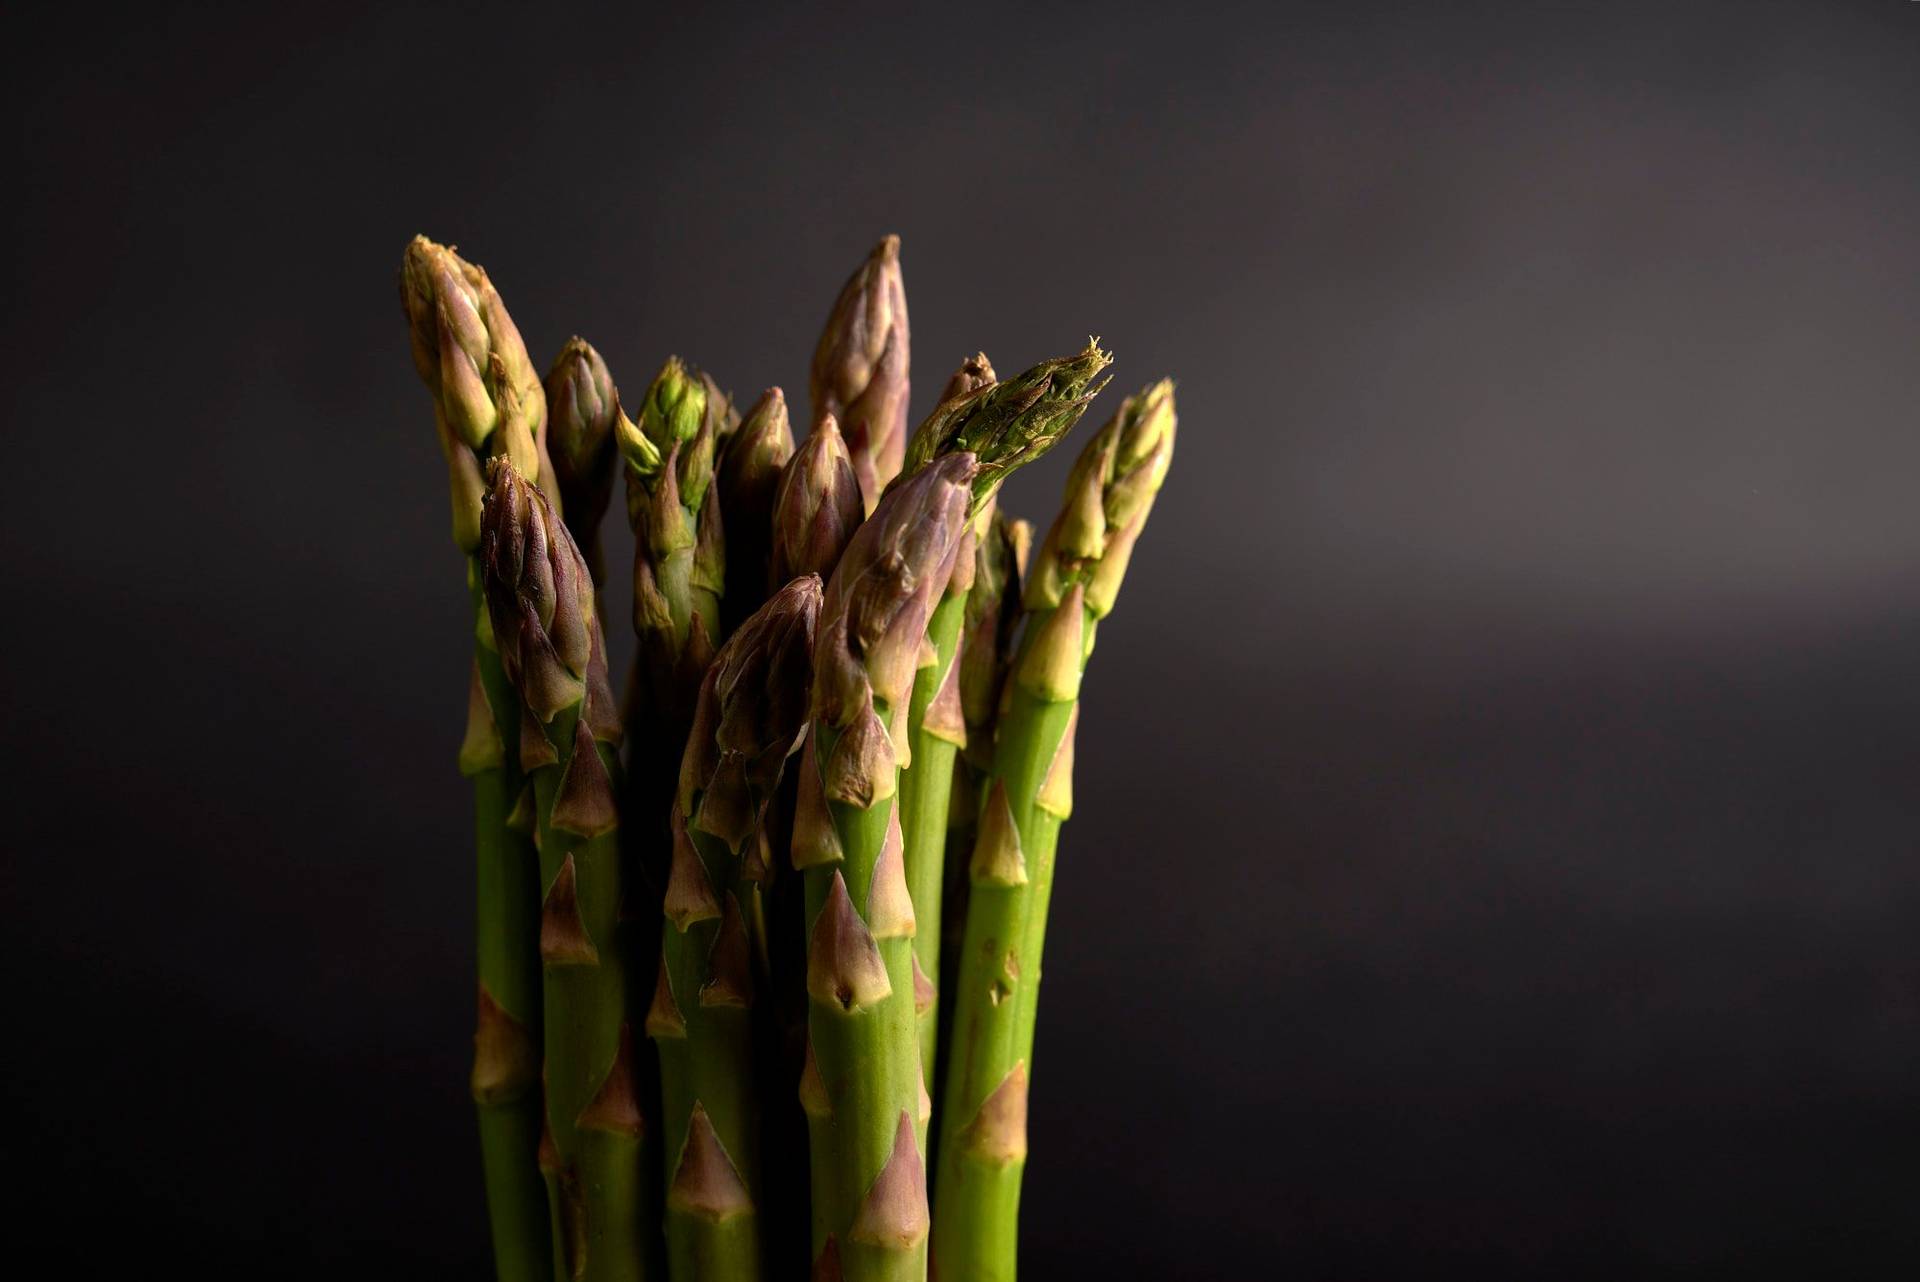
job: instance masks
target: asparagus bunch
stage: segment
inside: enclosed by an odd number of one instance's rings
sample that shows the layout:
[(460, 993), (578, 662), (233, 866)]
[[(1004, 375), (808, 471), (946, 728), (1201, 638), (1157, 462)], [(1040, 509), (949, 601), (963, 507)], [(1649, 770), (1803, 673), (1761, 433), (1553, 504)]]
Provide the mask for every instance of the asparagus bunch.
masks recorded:
[[(1128, 399), (1075, 463), (1066, 503), (1026, 574), (1030, 528), (998, 510), (1003, 480), (1061, 440), (1097, 393), (1110, 358), (1096, 343), (1000, 382), (983, 353), (965, 361), (910, 440), (906, 433), (909, 337), (898, 237), (885, 237), (843, 288), (813, 355), (811, 432), (796, 450), (784, 395), (770, 387), (741, 420), (712, 378), (671, 358), (628, 415), (600, 353), (574, 337), (541, 383), (486, 273), (423, 238), (408, 246), (401, 281), (417, 365), (431, 392), (476, 613), (469, 724), (460, 766), (474, 779), (479, 863), (479, 1022), (473, 1078), (498, 1273), (502, 1279), (923, 1279), (932, 1260), (944, 1278), (1011, 1278), (1037, 984), (1058, 829), (1068, 812), (1080, 676), (1169, 461), (1175, 424), (1170, 383)], [(600, 531), (618, 455), (633, 536), (635, 660), (624, 706), (615, 707), (598, 602)]]
[(1026, 1119), (1042, 944), (1060, 826), (1071, 813), (1073, 756), (1082, 678), (1098, 622), (1111, 611), (1134, 546), (1171, 461), (1176, 423), (1172, 383), (1163, 381), (1128, 399), (1081, 453), (1069, 479), (1065, 502), (1037, 553), (1024, 590), (1027, 624), (1004, 695), (993, 762), (969, 866), (970, 893), (961, 952), (953, 1050), (942, 1105), (934, 1231), (940, 1275), (997, 1282), (1016, 1276), (1018, 1198), (1026, 1155)]
[(454, 542), (468, 558), (468, 583), (475, 611), (467, 730), (457, 760), (474, 787), (476, 867), (477, 1020), (471, 1088), (478, 1114), (483, 1168), (497, 1273), (502, 1282), (532, 1282), (552, 1276), (546, 1195), (535, 1163), (542, 1123), (538, 1079), (542, 1030), (535, 857), (529, 837), (508, 824), (523, 785), (517, 756), (507, 750), (519, 740), (519, 701), (505, 673), (481, 597), (478, 564), (485, 461), (495, 455), (514, 458), (529, 476), (542, 474), (545, 398), (517, 329), (485, 272), (446, 247), (417, 236), (403, 254), (400, 285), (416, 368), (434, 397), (436, 434), (447, 462)]

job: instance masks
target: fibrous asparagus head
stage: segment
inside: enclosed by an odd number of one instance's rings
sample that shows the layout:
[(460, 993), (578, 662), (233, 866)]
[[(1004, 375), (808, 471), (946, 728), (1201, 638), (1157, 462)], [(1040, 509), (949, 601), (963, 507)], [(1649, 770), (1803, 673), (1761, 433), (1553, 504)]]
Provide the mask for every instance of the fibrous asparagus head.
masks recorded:
[(1141, 528), (1164, 481), (1174, 447), (1177, 419), (1173, 381), (1164, 379), (1123, 400), (1115, 414), (1085, 446), (1070, 473), (1064, 505), (1037, 552), (1025, 586), (1025, 606), (1030, 610), (1056, 608), (1074, 586), (1085, 586), (1084, 604), (1090, 620), (1101, 619), (1110, 611)]
[(977, 352), (964, 361), (949, 380), (940, 397), (940, 402), (944, 403), (998, 381), (992, 365), (985, 352)]
[(828, 413), (839, 419), (868, 511), (872, 510), (886, 486), (900, 471), (905, 438), (909, 382), (909, 324), (899, 255), (900, 237), (891, 234), (880, 241), (842, 289), (819, 340), (812, 366), (811, 391), (815, 422)]
[(971, 453), (944, 456), (889, 492), (851, 539), (825, 591), (814, 657), (813, 716), (840, 735), (818, 765), (826, 797), (866, 807), (890, 794), (912, 681), (925, 653), (925, 633), (930, 613), (945, 589), (963, 542), (977, 465)]
[(618, 410), (618, 393), (600, 353), (578, 336), (569, 339), (547, 374), (543, 384), (549, 411), (549, 451), (569, 524), (592, 564), (591, 542), (584, 534), (597, 528), (610, 496), (614, 455), (613, 432)]
[(863, 516), (863, 501), (853, 465), (836, 419), (830, 414), (822, 418), (784, 468), (775, 495), (772, 523), (771, 581), (780, 582), (802, 574), (830, 575)]
[(769, 511), (782, 468), (795, 452), (787, 404), (781, 388), (775, 386), (766, 390), (727, 442), (718, 473), (724, 509), (729, 512)]
[(775, 494), (784, 466), (795, 452), (786, 401), (780, 387), (768, 388), (724, 445), (715, 480), (727, 528), (729, 622), (735, 622), (760, 603), (768, 581)]
[(485, 490), (483, 461), (493, 455), (507, 455), (524, 478), (539, 482), (546, 420), (546, 397), (518, 331), (484, 270), (460, 258), (452, 249), (417, 235), (404, 252), (400, 278), (401, 300), (408, 319), (416, 368), (434, 397), (440, 442), (449, 464), (455, 543), (471, 553), (479, 544), (480, 511)]
[(719, 651), (701, 683), (693, 728), (682, 760), (678, 802), (691, 827), (723, 839), (737, 853), (758, 827), (778, 785), (788, 757), (799, 744), (806, 727), (811, 685), (812, 652), (823, 593), (821, 579), (809, 574), (787, 584), (748, 618)]
[(985, 383), (941, 403), (914, 432), (906, 451), (905, 474), (911, 475), (939, 456), (965, 451), (978, 457), (978, 469), (973, 484), (976, 511), (981, 510), (1010, 472), (1042, 456), (1070, 430), (1105, 383), (1094, 381), (1113, 359), (1093, 339), (1081, 353), (1045, 361), (1005, 381)]
[(718, 631), (714, 613), (725, 579), (725, 554), (717, 489), (713, 485), (718, 438), (729, 408), (709, 379), (671, 357), (644, 394), (638, 422), (617, 411), (613, 437), (625, 463), (628, 517), (635, 533), (634, 610), (636, 631), (664, 663), (681, 655), (697, 618), (712, 638)]
[(503, 667), (530, 709), (544, 721), (550, 721), (559, 711), (580, 701), (585, 693), (596, 628), (592, 582), (574, 541), (541, 493), (522, 476), (510, 457), (492, 459), (488, 469), (489, 489), (482, 514), (480, 560), (486, 603)]

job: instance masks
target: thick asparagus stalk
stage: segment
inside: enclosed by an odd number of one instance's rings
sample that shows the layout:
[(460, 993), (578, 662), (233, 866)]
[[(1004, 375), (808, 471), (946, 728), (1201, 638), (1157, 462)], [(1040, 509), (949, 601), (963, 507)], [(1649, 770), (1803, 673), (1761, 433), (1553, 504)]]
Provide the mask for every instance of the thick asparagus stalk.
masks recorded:
[(840, 292), (816, 348), (811, 374), (811, 396), (816, 424), (829, 413), (838, 420), (849, 450), (867, 513), (901, 468), (909, 390), (910, 333), (897, 235), (888, 235), (878, 243)]
[(568, 529), (582, 553), (596, 587), (605, 585), (600, 526), (610, 498), (614, 461), (613, 432), (619, 396), (603, 359), (591, 345), (577, 336), (569, 339), (547, 374), (543, 384), (549, 409), (550, 454)]
[(1110, 611), (1132, 550), (1170, 463), (1176, 423), (1172, 384), (1166, 380), (1127, 400), (1076, 460), (1062, 510), (1038, 551), (1024, 590), (1028, 618), (999, 718), (993, 766), (970, 864), (971, 892), (965, 927), (952, 1054), (942, 1107), (934, 1238), (939, 1275), (988, 1282), (1010, 1282), (1016, 1274), (1018, 1198), (1026, 1154), (1025, 1124), (1042, 943), (1060, 825), (1070, 812), (1074, 731), (1082, 676), (1097, 622)]
[(541, 1018), (537, 912), (538, 872), (530, 840), (506, 823), (523, 785), (517, 759), (507, 748), (519, 740), (519, 701), (504, 673), (479, 592), (478, 570), (471, 559), (479, 547), (485, 459), (496, 452), (516, 457), (529, 471), (540, 468), (544, 398), (517, 330), (484, 271), (424, 237), (416, 237), (404, 254), (400, 286), (417, 368), (434, 397), (436, 431), (448, 465), (455, 541), (468, 558), (476, 621), (467, 731), (458, 762), (475, 787), (477, 1013), (471, 1086), (479, 1122), (482, 1162), (497, 1277), (503, 1282), (541, 1282), (552, 1275), (547, 1199), (535, 1158), (541, 1130), (540, 1065)]
[(949, 395), (916, 432), (907, 449), (907, 476), (941, 453), (973, 451), (980, 466), (974, 482), (974, 511), (956, 569), (930, 619), (926, 640), (932, 662), (918, 670), (908, 720), (909, 752), (902, 765), (900, 802), (908, 885), (920, 925), (914, 945), (923, 1062), (930, 1080), (936, 1061), (944, 863), (954, 761), (967, 736), (958, 691), (957, 657), (966, 605), (973, 580), (974, 544), (990, 523), (996, 489), (1014, 469), (1041, 456), (1076, 423), (1099, 388), (1092, 382), (1112, 359), (1093, 344), (1079, 354), (1042, 363), (1003, 383), (992, 382), (992, 369), (983, 352), (968, 360), (948, 384)]
[(614, 775), (619, 729), (606, 676), (604, 641), (584, 560), (564, 525), (506, 458), (490, 463), (481, 555), (487, 607), (505, 671), (523, 699), (522, 761), (532, 775), (542, 892), (539, 944), (544, 986), (546, 1129), (540, 1148), (557, 1240), (556, 1267), (561, 1276), (595, 1282), (644, 1279), (653, 1224), (644, 1209), (641, 1147), (644, 1125), (635, 1089), (635, 1051), (628, 1009)]
[(714, 477), (726, 523), (727, 590), (722, 602), (723, 630), (730, 633), (766, 599), (769, 591), (787, 582), (788, 578), (769, 583), (773, 512), (776, 492), (784, 466), (795, 452), (786, 401), (780, 387), (767, 389), (726, 443)]
[(778, 788), (788, 756), (805, 734), (814, 632), (823, 587), (810, 575), (787, 585), (750, 618), (717, 655), (700, 688), (695, 722), (683, 760), (675, 816), (675, 852), (664, 904), (663, 953), (648, 1027), (661, 1056), (668, 1156), (666, 1229), (672, 1278), (749, 1282), (764, 1272), (760, 1212), (763, 1202), (751, 1008), (756, 997), (743, 904), (751, 892), (742, 861)]
[(962, 452), (937, 460), (886, 495), (849, 543), (825, 593), (816, 641), (811, 733), (802, 759), (791, 855), (804, 874), (808, 930), (809, 1047), (800, 1095), (811, 1124), (815, 1270), (852, 1280), (924, 1278), (928, 1215), (922, 1136), (930, 1110), (918, 1059), (911, 945), (916, 919), (905, 881), (896, 799), (907, 706), (929, 615), (952, 573), (969, 513), (976, 461)]

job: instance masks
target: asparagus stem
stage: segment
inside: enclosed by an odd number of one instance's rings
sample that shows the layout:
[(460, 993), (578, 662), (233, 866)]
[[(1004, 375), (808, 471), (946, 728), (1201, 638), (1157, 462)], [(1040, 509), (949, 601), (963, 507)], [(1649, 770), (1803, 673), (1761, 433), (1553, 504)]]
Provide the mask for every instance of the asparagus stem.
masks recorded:
[(546, 1126), (540, 1153), (555, 1233), (555, 1273), (582, 1282), (637, 1282), (647, 1276), (653, 1226), (645, 1211), (642, 1145), (646, 1127), (637, 1095), (634, 1039), (627, 1017), (627, 985), (615, 779), (618, 730), (605, 673), (604, 643), (585, 564), (573, 540), (545, 500), (504, 457), (490, 464), (481, 553), (487, 606), (503, 667), (523, 700), (521, 758), (532, 779), (541, 888), (539, 946), (543, 972)]
[(475, 788), (477, 1017), (471, 1085), (476, 1107), (496, 1276), (503, 1282), (544, 1282), (552, 1276), (547, 1200), (536, 1161), (542, 1121), (538, 1082), (542, 1028), (536, 918), (537, 869), (529, 838), (508, 826), (523, 781), (505, 746), (517, 742), (519, 700), (504, 676), (479, 592), (478, 551), (485, 457), (505, 453), (537, 472), (545, 460), (545, 400), (516, 328), (485, 271), (421, 236), (413, 239), (403, 256), (400, 285), (417, 370), (434, 396), (436, 432), (448, 465), (455, 542), (466, 554), (476, 620), (468, 731), (459, 762)]
[[(917, 928), (913, 941), (915, 990), (921, 1060), (930, 1087), (937, 1050), (937, 1005), (941, 950), (941, 909), (948, 813), (956, 755), (965, 738), (953, 684), (957, 679), (956, 661), (966, 601), (966, 590), (950, 587), (931, 617), (927, 634), (935, 662), (918, 670), (909, 709), (911, 767), (900, 771), (900, 801), (907, 883), (914, 906)], [(943, 690), (948, 691), (952, 715), (928, 717)], [(960, 554), (968, 563), (972, 560), (970, 546)]]
[[(981, 801), (994, 757), (995, 723), (1020, 613), (1020, 587), (1032, 538), (1028, 521), (1006, 518), (996, 504), (986, 534), (977, 540), (974, 580), (967, 599), (958, 664), (958, 685), (966, 738), (952, 775), (941, 917), (938, 975), (957, 983), (960, 948), (969, 895), (968, 863), (973, 847)], [(952, 1003), (937, 1008), (938, 1041), (932, 1088), (935, 1099), (944, 1099), (952, 1021)], [(938, 1170), (938, 1137), (936, 1133), (932, 1156)]]
[(889, 493), (851, 539), (825, 594), (815, 651), (812, 730), (802, 763), (791, 854), (804, 876), (808, 929), (809, 1057), (799, 1090), (812, 1135), (815, 1271), (832, 1261), (847, 1280), (924, 1278), (928, 1213), (922, 1136), (930, 1110), (919, 1061), (913, 979), (914, 910), (906, 885), (896, 794), (907, 704), (929, 616), (953, 572), (970, 506), (976, 460), (964, 452), (940, 459)]
[(942, 1105), (934, 1237), (937, 1269), (942, 1276), (1008, 1282), (1016, 1276), (1018, 1200), (1026, 1155), (1026, 1116), (1046, 908), (1049, 901), (1060, 825), (1071, 811), (1071, 772), (1079, 690), (1096, 623), (1110, 611), (1133, 548), (1170, 463), (1176, 424), (1171, 382), (1163, 381), (1126, 400), (1076, 460), (1064, 504), (1038, 554), (1024, 591), (1029, 621), (1014, 663), (969, 870), (971, 885), (956, 997), (955, 1040)]
[(471, 775), (475, 793), (476, 925), (479, 995), (472, 1087), (480, 1124), (482, 1158), (497, 1274), (501, 1279), (544, 1279), (552, 1276), (547, 1198), (535, 1161), (541, 1132), (541, 1000), (538, 955), (538, 867), (530, 839), (507, 826), (522, 785), (516, 760), (510, 763), (503, 746), (518, 739), (518, 701), (489, 639), (477, 640), (468, 734), (461, 764)]
[(844, 434), (867, 513), (872, 511), (881, 493), (901, 469), (909, 389), (910, 334), (897, 236), (882, 238), (841, 290), (819, 340), (811, 371), (811, 396), (816, 424), (827, 415), (835, 416)]
[(822, 588), (816, 576), (791, 583), (746, 621), (716, 657), (701, 683), (694, 727), (683, 758), (674, 817), (675, 852), (665, 902), (661, 978), (648, 1026), (660, 1046), (669, 1161), (666, 1223), (671, 1275), (676, 1279), (753, 1280), (762, 1275), (760, 1129), (752, 1012), (757, 995), (744, 905), (755, 888), (745, 854), (756, 844), (768, 807), (779, 789), (786, 759), (805, 732), (811, 651)]

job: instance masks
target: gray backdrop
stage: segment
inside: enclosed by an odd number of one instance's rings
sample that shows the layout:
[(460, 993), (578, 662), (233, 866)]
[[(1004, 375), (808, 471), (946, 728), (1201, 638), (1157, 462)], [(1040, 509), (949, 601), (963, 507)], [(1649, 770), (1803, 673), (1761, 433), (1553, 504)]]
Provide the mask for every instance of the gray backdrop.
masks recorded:
[[(6, 20), (8, 469), (4, 649), (13, 810), (0, 971), (11, 977), (0, 1079), (33, 1229), (89, 1277), (126, 1252), (222, 1274), (479, 1277), (485, 1245), (465, 1074), (471, 1015), (467, 794), (451, 767), (464, 701), (464, 603), (435, 447), (394, 292), (400, 249), (416, 230), (453, 241), (492, 271), (542, 366), (571, 332), (592, 338), (630, 389), (679, 351), (746, 396), (773, 382), (800, 399), (815, 331), (841, 279), (881, 232), (904, 235), (919, 413), (960, 356), (984, 346), (1004, 371), (1103, 337), (1122, 389), (1177, 375), (1183, 428), (1173, 473), (1095, 662), (1050, 939), (1025, 1223), (1029, 1277), (1409, 1277), (1804, 1273), (1859, 1277), (1920, 1235), (1920, 803), (1920, 421), (1920, 5), (1185, 6), (490, 9), (16, 11)], [(1042, 519), (1057, 501), (1064, 456), (1010, 485), (1010, 506)]]

